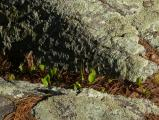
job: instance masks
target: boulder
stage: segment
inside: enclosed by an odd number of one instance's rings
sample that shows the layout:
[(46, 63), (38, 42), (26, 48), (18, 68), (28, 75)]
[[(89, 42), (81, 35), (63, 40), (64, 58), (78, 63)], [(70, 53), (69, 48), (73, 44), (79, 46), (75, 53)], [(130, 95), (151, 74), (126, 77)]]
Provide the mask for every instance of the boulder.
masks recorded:
[(101, 93), (96, 91), (92, 89), (83, 89), (81, 93), (77, 95), (76, 95), (75, 91), (69, 90), (67, 90), (63, 91), (64, 95), (57, 96), (53, 96), (44, 101), (43, 101), (39, 103), (32, 109), (32, 113), (37, 119), (42, 120), (46, 120), (44, 119), (51, 120), (80, 120), (145, 120), (145, 113), (152, 113), (158, 116), (159, 112), (159, 108), (149, 101), (148, 100), (140, 99), (136, 99), (126, 98), (122, 96), (118, 96), (110, 95), (106, 93)]
[(31, 111), (32, 115), (36, 117), (39, 120), (94, 120), (144, 120), (144, 117), (145, 113), (149, 114), (149, 113), (157, 115), (159, 115), (159, 107), (155, 105), (150, 101), (145, 99), (129, 98), (118, 95), (112, 95), (105, 93), (101, 93), (92, 89), (88, 89), (86, 88), (82, 89), (80, 93), (78, 95), (76, 91), (69, 89), (65, 89), (61, 88), (53, 87), (49, 90), (44, 87), (40, 84), (32, 84), (28, 82), (22, 81), (15, 81), (9, 82), (5, 80), (1, 79), (0, 80), (0, 96), (4, 96), (0, 98), (1, 103), (0, 108), (0, 115), (4, 116), (4, 115), (8, 113), (9, 110), (13, 112), (14, 111), (12, 107), (12, 100), (16, 99), (17, 100), (27, 96), (32, 95), (45, 96), (49, 94), (50, 97), (41, 101), (37, 103), (37, 105), (33, 107)]
[(119, 73), (119, 76), (135, 83), (138, 78), (142, 78), (144, 80), (158, 70), (158, 65), (144, 58), (145, 50), (143, 46), (138, 43), (140, 37), (144, 38), (152, 46), (157, 49), (159, 45), (158, 40), (158, 34), (159, 26), (158, 22), (159, 14), (158, 15), (159, 9), (158, 8), (159, 4), (158, 0), (148, 1), (150, 0), (112, 0), (60, 0), (8, 0), (0, 0), (0, 17), (2, 18), (0, 21), (0, 46), (4, 53), (9, 54), (14, 64), (19, 64), (23, 59), (25, 53), (32, 51), (37, 58), (37, 62), (46, 64), (49, 66), (56, 66), (79, 72), (81, 64), (87, 68), (95, 67), (99, 73)]
[(0, 120), (3, 120), (4, 116), (12, 112), (13, 112), (13, 111), (15, 108), (14, 104), (12, 100), (12, 99), (7, 98), (6, 96), (1, 96), (0, 94), (0, 104), (1, 102), (0, 107)]

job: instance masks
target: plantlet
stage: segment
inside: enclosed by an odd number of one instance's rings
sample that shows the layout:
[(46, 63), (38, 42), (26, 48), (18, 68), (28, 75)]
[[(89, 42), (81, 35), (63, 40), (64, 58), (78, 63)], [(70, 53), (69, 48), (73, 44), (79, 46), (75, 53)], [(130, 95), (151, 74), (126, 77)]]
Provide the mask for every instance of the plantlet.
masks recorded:
[(51, 79), (49, 74), (48, 74), (43, 78), (41, 79), (42, 83), (45, 87), (48, 87), (51, 82), (50, 83), (50, 79)]
[(143, 78), (142, 77), (138, 77), (136, 81), (136, 85), (140, 87), (142, 86)]
[(77, 82), (73, 84), (74, 90), (80, 90), (81, 89), (81, 85), (77, 80)]
[(82, 65), (81, 66), (80, 73), (82, 81), (84, 80), (84, 71)]
[[(57, 68), (53, 67), (53, 68), (49, 70), (49, 72), (45, 77), (41, 79), (43, 85), (47, 87), (50, 85), (51, 85), (51, 79), (54, 77), (58, 77)], [(41, 65), (41, 69), (40, 67), (41, 70), (45, 70), (45, 65)]]
[(36, 70), (36, 66), (34, 65), (30, 67), (30, 72), (31, 72)]
[(39, 67), (39, 68), (43, 73), (45, 70), (46, 66), (44, 64), (40, 64)]
[(20, 64), (19, 67), (18, 67), (21, 72), (25, 71), (24, 70), (24, 64)]
[(112, 79), (108, 79), (108, 83), (112, 83), (114, 81)]
[(57, 76), (57, 68), (56, 67), (52, 67), (54, 68), (50, 69), (49, 73), (51, 78), (54, 76)]
[(8, 80), (15, 80), (15, 75), (11, 73), (9, 73), (8, 76)]
[(89, 84), (93, 84), (95, 81), (96, 77), (96, 73), (95, 69), (91, 68), (93, 69), (90, 69), (90, 74), (89, 72), (88, 80)]

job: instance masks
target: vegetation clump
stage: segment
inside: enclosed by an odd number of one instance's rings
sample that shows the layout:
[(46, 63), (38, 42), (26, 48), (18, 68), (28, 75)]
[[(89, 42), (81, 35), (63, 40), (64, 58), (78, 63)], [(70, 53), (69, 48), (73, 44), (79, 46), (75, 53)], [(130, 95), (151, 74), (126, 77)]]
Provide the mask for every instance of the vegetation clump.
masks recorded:
[(134, 97), (138, 98), (143, 97), (151, 100), (157, 104), (158, 106), (159, 104), (159, 100), (158, 96), (159, 92), (158, 90), (159, 86), (158, 84), (156, 84), (158, 80), (158, 74), (156, 74), (152, 77), (148, 78), (144, 83), (141, 77), (139, 77), (136, 82), (137, 83), (133, 83), (127, 80), (120, 79), (118, 76), (112, 75), (106, 74), (108, 75), (99, 75), (93, 67), (86, 71), (83, 65), (79, 71), (80, 72), (75, 72), (57, 68), (57, 67), (53, 66), (47, 67), (44, 63), (38, 64), (34, 55), (32, 51), (28, 52), (25, 56), (24, 62), (18, 64), (20, 65), (16, 67), (10, 63), (5, 56), (0, 57), (0, 65), (1, 63), (0, 71), (0, 76), (7, 80), (21, 80), (28, 81), (32, 83), (42, 83), (45, 87), (50, 88), (53, 86), (61, 87), (66, 88), (66, 89), (71, 88), (77, 91), (77, 93), (81, 91), (82, 88), (92, 88), (102, 92), (106, 92), (111, 94), (122, 95), (129, 97)]

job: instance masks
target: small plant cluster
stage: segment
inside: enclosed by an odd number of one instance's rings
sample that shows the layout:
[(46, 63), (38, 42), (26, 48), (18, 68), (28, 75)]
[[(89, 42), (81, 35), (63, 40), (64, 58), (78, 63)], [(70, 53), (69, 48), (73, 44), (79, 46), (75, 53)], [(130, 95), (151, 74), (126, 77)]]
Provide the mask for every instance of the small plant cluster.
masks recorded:
[[(24, 62), (19, 64), (18, 69), (17, 71), (16, 69), (16, 73), (12, 72), (8, 73), (6, 79), (7, 80), (23, 79), (31, 79), (38, 78), (39, 81), (36, 82), (40, 82), (46, 87), (50, 87), (53, 83), (57, 82), (61, 82), (65, 83), (65, 80), (61, 80), (63, 79), (67, 79), (64, 77), (62, 77), (62, 72), (58, 70), (59, 69), (55, 67), (51, 67), (48, 69), (45, 64), (38, 64), (35, 62), (35, 58), (32, 51), (31, 51), (25, 55), (25, 59)], [(81, 67), (80, 74), (80, 78), (78, 79), (74, 78), (76, 79), (70, 83), (74, 89), (79, 90), (82, 88), (82, 84), (85, 83), (90, 85), (95, 83), (96, 81), (96, 76), (97, 74), (94, 68), (91, 68), (89, 71), (89, 73), (86, 73), (83, 67)], [(69, 81), (69, 76), (67, 80)], [(29, 76), (30, 78), (27, 77)], [(22, 76), (24, 77), (21, 77)], [(25, 77), (26, 75), (26, 78)], [(67, 82), (66, 83), (67, 85)]]
[(19, 70), (20, 72), (25, 74), (30, 73), (28, 74), (33, 75), (37, 74), (38, 78), (39, 76), (42, 83), (45, 87), (50, 87), (52, 82), (52, 80), (57, 79), (59, 79), (59, 76), (58, 71), (56, 67), (53, 67), (48, 70), (46, 69), (46, 65), (44, 64), (35, 64), (34, 62), (35, 60), (33, 59), (35, 59), (31, 50), (28, 54), (26, 54), (24, 63), (21, 63), (19, 66)]
[[(89, 70), (85, 70), (85, 66), (84, 68), (81, 64), (81, 68), (79, 72), (72, 72), (61, 70), (60, 70), (56, 67), (52, 67), (48, 68), (45, 64), (37, 64), (37, 63), (33, 54), (31, 50), (29, 53), (25, 55), (25, 59), (23, 63), (19, 64), (18, 69), (17, 71), (17, 69), (13, 71), (12, 70), (8, 70), (11, 65), (6, 62), (7, 61), (1, 62), (6, 66), (7, 64), (6, 70), (7, 68), (7, 71), (4, 78), (7, 80), (13, 80), (17, 79), (29, 81), (33, 83), (41, 83), (46, 87), (50, 88), (52, 86), (56, 86), (66, 88), (72, 88), (75, 90), (80, 91), (82, 87), (87, 87), (92, 88), (98, 90), (102, 92), (115, 93), (119, 90), (117, 89), (121, 89), (124, 91), (128, 89), (130, 91), (136, 91), (133, 93), (141, 94), (145, 96), (150, 96), (151, 93), (149, 89), (146, 88), (141, 77), (138, 77), (135, 84), (133, 83), (122, 82), (122, 80), (114, 79), (115, 78), (113, 75), (113, 79), (111, 76), (103, 76), (97, 75), (95, 68), (90, 68)], [(156, 75), (154, 79), (158, 81), (158, 75)], [(129, 92), (125, 93), (128, 94), (128, 93)]]
[(91, 68), (89, 71), (88, 75), (85, 75), (88, 73), (85, 72), (83, 67), (81, 67), (80, 74), (80, 78), (82, 78), (78, 80), (80, 81), (75, 81), (77, 82), (73, 84), (75, 90), (80, 90), (82, 86), (81, 86), (80, 82), (84, 82), (85, 81), (90, 85), (95, 83), (96, 82), (96, 78), (97, 74), (94, 68)]
[[(48, 73), (42, 78), (41, 79), (43, 85), (47, 87), (50, 85), (51, 85), (51, 79), (55, 78), (58, 79), (59, 79), (59, 74), (57, 73), (57, 69), (58, 68), (54, 67), (48, 71), (50, 72)], [(40, 66), (42, 66), (41, 64)]]
[(136, 84), (138, 88), (140, 93), (142, 93), (145, 97), (149, 97), (151, 93), (149, 89), (145, 88), (144, 89), (143, 82), (143, 78), (142, 77), (138, 77), (135, 84)]

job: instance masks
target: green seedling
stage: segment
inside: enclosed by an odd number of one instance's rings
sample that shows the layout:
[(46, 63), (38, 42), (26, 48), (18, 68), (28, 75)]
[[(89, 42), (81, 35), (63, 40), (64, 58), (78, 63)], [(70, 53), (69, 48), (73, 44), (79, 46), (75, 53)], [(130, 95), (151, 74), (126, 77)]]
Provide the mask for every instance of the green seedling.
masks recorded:
[(18, 68), (19, 68), (20, 72), (23, 72), (24, 70), (24, 64), (20, 64)]
[(108, 79), (108, 82), (109, 84), (113, 82), (113, 80), (112, 79)]
[(143, 78), (142, 77), (138, 77), (136, 81), (136, 85), (140, 87), (141, 87), (143, 82)]
[(31, 65), (30, 72), (31, 72), (36, 70), (36, 66), (34, 64), (32, 67)]
[(96, 77), (96, 73), (95, 69), (90, 69), (90, 73), (88, 77), (88, 80), (89, 84), (93, 84), (95, 81)]
[(82, 82), (84, 79), (84, 71), (82, 65), (81, 67), (81, 70), (80, 70)]
[(52, 67), (54, 68), (50, 69), (49, 73), (51, 78), (55, 76), (57, 76), (57, 68), (56, 67)]
[(45, 70), (46, 66), (44, 64), (40, 64), (39, 67), (39, 68), (43, 73)]
[(11, 73), (9, 74), (8, 75), (8, 80), (15, 80), (15, 75)]
[(81, 85), (77, 80), (77, 82), (73, 84), (74, 90), (80, 90), (81, 89)]
[(41, 81), (42, 79), (42, 84), (46, 87), (48, 87), (48, 81), (47, 80), (42, 78)]
[(50, 83), (50, 79), (51, 79), (49, 74), (48, 74), (43, 78), (41, 79), (42, 83), (45, 87), (48, 87)]

